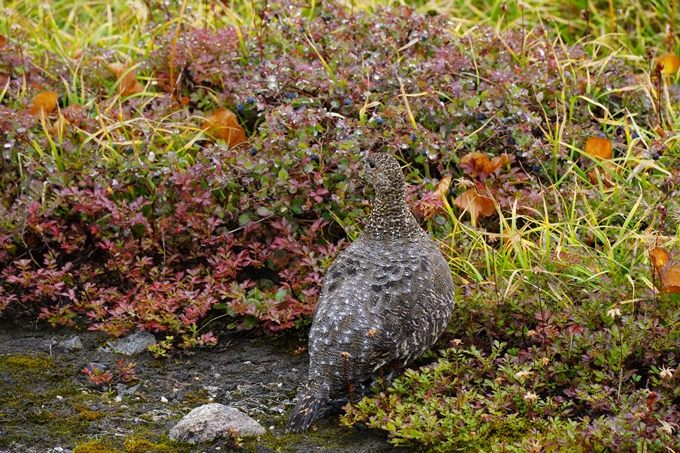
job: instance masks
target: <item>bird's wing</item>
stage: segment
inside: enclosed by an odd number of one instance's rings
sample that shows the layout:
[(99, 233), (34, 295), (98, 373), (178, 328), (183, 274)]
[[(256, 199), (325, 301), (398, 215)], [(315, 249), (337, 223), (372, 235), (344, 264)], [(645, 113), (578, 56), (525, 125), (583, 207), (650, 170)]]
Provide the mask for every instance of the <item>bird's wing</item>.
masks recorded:
[(310, 340), (310, 350), (322, 350), (333, 356), (343, 352), (349, 352), (356, 363), (356, 375), (364, 374), (388, 362), (397, 360), (406, 362), (419, 356), (434, 343), (445, 327), (453, 307), (453, 285), (447, 263), (432, 241), (427, 237), (421, 242), (413, 242), (402, 247), (383, 247), (379, 244), (348, 248), (335, 261), (327, 273), (323, 289), (317, 305)]
[[(437, 339), (448, 323), (453, 309), (454, 288), (448, 264), (435, 245), (429, 238), (425, 238), (419, 246), (412, 249), (402, 257), (394, 259), (392, 266), (398, 267), (399, 281), (386, 279), (378, 293), (380, 302), (376, 306), (382, 314), (383, 322), (380, 343), (382, 351), (377, 352), (382, 356), (377, 365), (381, 366), (387, 362), (396, 361), (406, 363), (422, 355)], [(379, 285), (384, 277), (384, 266), (374, 271), (374, 285)]]

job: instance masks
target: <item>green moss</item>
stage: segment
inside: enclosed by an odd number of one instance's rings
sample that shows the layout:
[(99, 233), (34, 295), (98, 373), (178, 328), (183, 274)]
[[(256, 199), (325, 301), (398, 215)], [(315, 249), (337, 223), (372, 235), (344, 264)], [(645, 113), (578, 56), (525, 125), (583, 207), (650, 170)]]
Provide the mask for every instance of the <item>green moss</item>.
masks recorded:
[(313, 428), (306, 432), (297, 434), (285, 433), (281, 435), (275, 435), (269, 430), (263, 435), (256, 437), (249, 437), (241, 439), (245, 451), (254, 453), (260, 451), (262, 447), (268, 448), (274, 451), (293, 451), (304, 445), (315, 446), (322, 445), (327, 449), (346, 449), (348, 446), (348, 442), (356, 442), (361, 440), (357, 438), (356, 432), (335, 426), (325, 426), (317, 431)]
[(0, 358), (0, 371), (4, 371), (6, 369), (30, 370), (39, 371), (45, 370), (53, 367), (54, 363), (50, 357), (46, 356), (4, 356)]
[(125, 453), (120, 450), (113, 448), (101, 441), (93, 441), (77, 446), (73, 451), (73, 453)]
[(130, 438), (125, 440), (124, 446), (126, 453), (174, 453), (184, 451), (182, 447), (173, 446), (165, 442), (157, 443), (150, 442), (149, 440), (136, 438)]

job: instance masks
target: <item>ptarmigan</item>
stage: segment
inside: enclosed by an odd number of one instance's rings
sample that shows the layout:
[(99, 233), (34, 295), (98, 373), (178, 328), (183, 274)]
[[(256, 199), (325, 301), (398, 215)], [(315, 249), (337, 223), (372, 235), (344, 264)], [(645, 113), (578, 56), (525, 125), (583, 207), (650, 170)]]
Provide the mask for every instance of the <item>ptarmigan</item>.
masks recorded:
[(368, 380), (374, 372), (387, 364), (404, 364), (421, 356), (438, 338), (448, 324), (453, 310), (454, 286), (448, 263), (435, 244), (421, 228), (407, 206), (405, 198), (405, 180), (397, 160), (389, 154), (375, 153), (364, 158), (366, 179), (376, 189), (373, 207), (361, 235), (337, 257), (329, 269), (315, 310), (309, 341), (310, 366), (307, 383), (299, 390), (297, 404), (290, 417), (287, 428), (291, 432), (306, 430), (331, 398), (347, 390), (349, 381), (359, 383)]

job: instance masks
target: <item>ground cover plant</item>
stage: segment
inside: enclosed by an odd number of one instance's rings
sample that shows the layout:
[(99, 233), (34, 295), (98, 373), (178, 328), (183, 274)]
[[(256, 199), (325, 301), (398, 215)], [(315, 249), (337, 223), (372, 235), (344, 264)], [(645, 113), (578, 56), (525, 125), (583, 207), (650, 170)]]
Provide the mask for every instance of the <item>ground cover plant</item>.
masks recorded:
[(165, 340), (154, 352), (216, 344), (221, 329), (305, 332), (325, 271), (337, 252), (356, 236), (369, 209), (368, 190), (360, 177), (360, 159), (365, 151), (393, 151), (404, 164), (413, 210), (447, 255), (458, 286), (457, 311), (434, 361), (351, 407), (343, 421), (387, 430), (395, 443), (415, 442), (436, 450), (525, 451), (663, 451), (679, 448), (677, 370), (680, 271), (678, 260), (679, 201), (677, 10), (674, 2), (655, 1), (646, 6), (621, 2), (513, 3), (460, 2), (383, 6), (363, 3), (263, 1), (246, 4), (62, 1), (39, 7), (29, 0), (8, 3), (0, 20), (0, 122), (2, 153), (0, 220), (0, 315), (7, 319), (27, 318), (100, 330), (117, 337), (136, 328), (152, 331)]

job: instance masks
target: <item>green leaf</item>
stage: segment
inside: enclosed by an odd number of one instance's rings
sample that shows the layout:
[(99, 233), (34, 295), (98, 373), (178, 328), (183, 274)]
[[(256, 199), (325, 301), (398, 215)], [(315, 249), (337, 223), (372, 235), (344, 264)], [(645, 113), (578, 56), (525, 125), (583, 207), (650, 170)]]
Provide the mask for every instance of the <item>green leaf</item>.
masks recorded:
[(257, 318), (251, 315), (249, 315), (244, 318), (242, 325), (245, 330), (250, 330), (259, 325), (259, 322)]
[(243, 226), (251, 220), (249, 215), (247, 214), (249, 213), (244, 213), (239, 216), (239, 225)]

